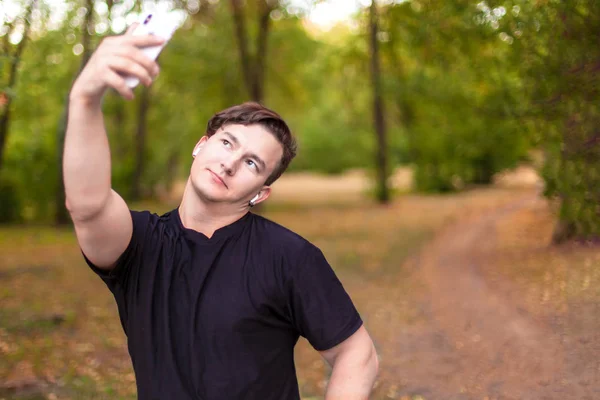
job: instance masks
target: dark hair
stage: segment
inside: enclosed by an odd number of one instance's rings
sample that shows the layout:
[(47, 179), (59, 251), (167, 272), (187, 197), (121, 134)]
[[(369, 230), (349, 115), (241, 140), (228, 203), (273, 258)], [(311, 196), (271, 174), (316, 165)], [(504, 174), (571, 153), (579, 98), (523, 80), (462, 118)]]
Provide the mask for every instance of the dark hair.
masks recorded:
[(273, 135), (283, 147), (283, 154), (279, 163), (275, 169), (267, 179), (265, 184), (270, 185), (279, 178), (284, 171), (285, 171), (296, 154), (297, 144), (286, 122), (275, 112), (255, 102), (245, 102), (245, 103), (228, 108), (215, 114), (208, 122), (206, 131), (206, 135), (210, 137), (219, 129), (226, 125), (233, 124), (239, 124), (247, 126), (252, 125), (259, 125), (263, 127)]

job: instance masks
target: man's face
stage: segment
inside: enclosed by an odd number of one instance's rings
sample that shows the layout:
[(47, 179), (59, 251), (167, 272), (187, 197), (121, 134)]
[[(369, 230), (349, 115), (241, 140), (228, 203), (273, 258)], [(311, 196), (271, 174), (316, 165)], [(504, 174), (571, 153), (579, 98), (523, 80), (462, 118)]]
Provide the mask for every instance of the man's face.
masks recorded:
[(212, 202), (239, 203), (245, 203), (257, 194), (268, 195), (269, 188), (264, 185), (266, 180), (274, 170), (280, 161), (283, 153), (283, 147), (272, 134), (260, 125), (251, 125), (247, 126), (236, 124), (222, 126), (211, 138), (203, 137), (196, 147), (197, 153), (191, 169), (191, 182), (196, 193), (205, 200)]

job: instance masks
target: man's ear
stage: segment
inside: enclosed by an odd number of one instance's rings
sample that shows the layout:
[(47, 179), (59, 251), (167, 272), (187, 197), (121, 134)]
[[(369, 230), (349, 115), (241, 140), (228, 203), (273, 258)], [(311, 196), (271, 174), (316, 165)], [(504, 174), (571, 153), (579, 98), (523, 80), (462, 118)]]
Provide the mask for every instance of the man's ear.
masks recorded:
[(257, 199), (252, 203), (255, 205), (260, 203), (264, 201), (270, 196), (271, 192), (271, 187), (266, 185), (258, 192)]
[(194, 157), (196, 156), (206, 141), (208, 140), (208, 136), (203, 136), (199, 141), (194, 148), (192, 155)]

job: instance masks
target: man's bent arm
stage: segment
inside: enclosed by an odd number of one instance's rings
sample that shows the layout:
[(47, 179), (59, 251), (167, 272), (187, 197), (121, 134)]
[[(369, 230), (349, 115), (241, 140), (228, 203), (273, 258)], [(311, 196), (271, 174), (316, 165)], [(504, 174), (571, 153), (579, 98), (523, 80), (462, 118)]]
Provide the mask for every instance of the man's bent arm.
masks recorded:
[(320, 352), (333, 368), (330, 380), (327, 389), (325, 400), (367, 400), (372, 389), (377, 375), (379, 364), (377, 355), (372, 341), (364, 326), (349, 338), (334, 348)]
[(133, 230), (133, 224), (129, 210), (123, 199), (111, 189), (111, 171), (110, 152), (101, 109), (102, 98), (108, 88), (113, 88), (125, 98), (132, 99), (133, 93), (126, 83), (125, 76), (136, 76), (144, 85), (149, 86), (158, 73), (158, 65), (143, 53), (140, 48), (164, 43), (164, 39), (151, 35), (133, 35), (135, 24), (130, 27), (125, 35), (104, 38), (74, 83), (70, 95), (69, 115), (65, 143), (63, 161), (63, 174), (66, 196), (66, 205), (73, 220), (79, 244), (84, 253), (93, 264), (100, 268), (111, 269), (129, 244)]
[(125, 201), (111, 189), (111, 165), (109, 145), (100, 104), (78, 96), (76, 92), (71, 94), (68, 123), (66, 135), (63, 162), (63, 174), (66, 196), (66, 205), (73, 220), (79, 245), (90, 261), (99, 267), (110, 269), (128, 245), (133, 229), (130, 213)]

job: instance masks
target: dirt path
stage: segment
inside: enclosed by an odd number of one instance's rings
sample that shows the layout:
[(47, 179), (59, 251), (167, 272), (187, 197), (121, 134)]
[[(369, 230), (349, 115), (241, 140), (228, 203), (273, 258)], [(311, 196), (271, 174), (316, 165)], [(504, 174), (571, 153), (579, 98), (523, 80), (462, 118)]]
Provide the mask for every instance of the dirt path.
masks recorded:
[(412, 275), (409, 279), (420, 288), (413, 290), (418, 294), (416, 304), (421, 322), (408, 327), (390, 326), (391, 330), (395, 329), (397, 338), (393, 356), (383, 354), (387, 377), (383, 378), (401, 382), (387, 390), (388, 398), (405, 398), (418, 395), (425, 399), (593, 399), (591, 387), (567, 385), (574, 371), (568, 371), (567, 355), (560, 333), (545, 321), (531, 315), (521, 306), (522, 296), (515, 296), (510, 283), (499, 280), (488, 282), (482, 272), (500, 249), (496, 245), (496, 226), (504, 219), (540, 201), (536, 193), (531, 192), (487, 214), (462, 220), (442, 231), (411, 263)]

